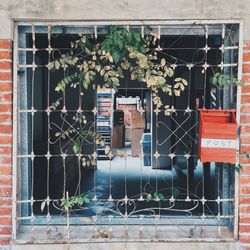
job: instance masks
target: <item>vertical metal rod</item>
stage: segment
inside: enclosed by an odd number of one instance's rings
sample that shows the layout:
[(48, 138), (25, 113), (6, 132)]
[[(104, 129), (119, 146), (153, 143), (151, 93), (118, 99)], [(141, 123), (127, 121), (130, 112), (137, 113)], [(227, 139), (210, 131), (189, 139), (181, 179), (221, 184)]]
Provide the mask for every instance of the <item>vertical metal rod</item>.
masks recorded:
[[(67, 249), (69, 250), (70, 248), (70, 212), (68, 207), (66, 208), (67, 224)], [(66, 194), (66, 198), (67, 200), (69, 199), (69, 195), (67, 190)]]
[(112, 194), (112, 168), (111, 157), (113, 156), (110, 156), (109, 159), (109, 201), (113, 201)]
[(204, 92), (203, 97), (204, 99), (203, 108), (206, 108), (206, 100), (207, 102), (206, 98), (207, 92), (206, 94), (207, 84), (207, 66), (208, 68), (207, 61), (207, 57), (208, 49), (207, 51), (208, 45), (208, 25), (205, 25), (205, 37), (206, 41), (205, 46), (206, 50), (205, 48), (205, 63), (203, 67), (204, 73)]
[(35, 68), (36, 70), (35, 59), (36, 50), (35, 39), (35, 28), (33, 24), (32, 27), (32, 69), (31, 96), (31, 111), (32, 109), (31, 116), (31, 165), (31, 179), (32, 177), (31, 184), (31, 202), (30, 206), (31, 212), (31, 221), (32, 225), (31, 229), (32, 233), (32, 237), (34, 238), (34, 206), (33, 208), (34, 202), (34, 170), (35, 172), (34, 164), (34, 160), (35, 156), (34, 151), (34, 121), (35, 111), (34, 106), (35, 78)]
[(17, 95), (18, 97), (17, 89), (18, 89), (17, 85), (18, 79), (17, 75), (18, 53), (18, 39), (19, 41), (18, 32), (18, 26), (15, 22), (14, 25), (14, 36), (13, 47), (14, 51), (13, 52), (13, 139), (12, 160), (12, 211), (12, 236), (13, 240), (16, 240), (16, 237), (18, 225), (17, 216), (17, 156), (17, 137), (18, 139), (17, 132), (17, 126), (18, 108)]
[[(234, 238), (238, 240), (238, 235), (239, 209), (239, 174), (236, 170), (235, 173), (235, 187), (234, 200), (234, 204), (236, 204), (234, 207)], [(243, 46), (243, 22), (241, 21), (239, 25), (239, 34), (238, 63), (238, 79), (242, 79), (242, 74)], [(237, 97), (236, 110), (237, 110), (236, 115), (236, 119), (238, 126), (238, 130), (240, 127), (240, 118), (241, 114), (240, 110), (241, 100), (241, 86), (237, 86)], [(236, 165), (239, 165), (240, 161), (239, 162), (240, 150), (240, 139), (238, 136), (237, 142), (237, 146)]]
[[(49, 141), (50, 137), (50, 128), (48, 125), (47, 133), (48, 133), (47, 152), (47, 193), (47, 233), (49, 229), (50, 217), (50, 189), (49, 182), (50, 178), (49, 174), (50, 170), (50, 156), (51, 158), (50, 149), (50, 145)], [(48, 124), (50, 124), (50, 112), (51, 114), (50, 105), (50, 71), (48, 68), (48, 75), (47, 82), (48, 80), (47, 86), (48, 90), (47, 99), (47, 114)], [(47, 28), (48, 48), (48, 64), (50, 63), (51, 57), (52, 48), (51, 47), (51, 26), (48, 26)]]

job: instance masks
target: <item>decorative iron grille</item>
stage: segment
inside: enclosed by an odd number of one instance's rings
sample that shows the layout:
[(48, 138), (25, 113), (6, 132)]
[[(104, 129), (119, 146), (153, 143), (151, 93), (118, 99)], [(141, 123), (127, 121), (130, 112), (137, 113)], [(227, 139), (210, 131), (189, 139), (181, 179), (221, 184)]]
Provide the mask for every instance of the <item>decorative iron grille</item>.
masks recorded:
[[(82, 95), (83, 87), (76, 83), (70, 91), (66, 88), (62, 95), (54, 92), (56, 84), (66, 72), (66, 68), (56, 72), (48, 70), (49, 63), (63, 53), (71, 50), (70, 42), (75, 40), (80, 33), (93, 37), (93, 43), (105, 38), (111, 23), (96, 23), (85, 25), (33, 24), (17, 24), (15, 47), (16, 79), (15, 111), (17, 120), (15, 125), (17, 134), (14, 151), (17, 192), (15, 199), (16, 214), (14, 224), (18, 228), (15, 238), (20, 241), (51, 242), (108, 241), (112, 240), (127, 241), (202, 239), (229, 240), (236, 236), (234, 229), (235, 211), (235, 167), (229, 164), (209, 163), (202, 164), (197, 157), (198, 127), (198, 108), (236, 108), (236, 89), (231, 87), (218, 90), (210, 84), (209, 78), (216, 71), (236, 76), (238, 71), (239, 37), (239, 23), (211, 23), (169, 24), (162, 22), (140, 23), (126, 22), (126, 27), (139, 33), (143, 36), (149, 33), (157, 33), (160, 38), (158, 46), (153, 49), (174, 68), (174, 76), (171, 81), (174, 86), (174, 77), (180, 76), (187, 80), (188, 85), (180, 96), (162, 96), (163, 104), (169, 109), (156, 109), (152, 101), (151, 91), (142, 84), (125, 78), (118, 90), (106, 89), (90, 89)], [(131, 110), (136, 110), (145, 117), (144, 128), (132, 131), (129, 117)], [(69, 210), (63, 209), (62, 202), (75, 195), (84, 196), (86, 202)], [(123, 128), (115, 134), (113, 124), (119, 120), (121, 108), (125, 117), (120, 124)], [(71, 147), (81, 138), (80, 150), (76, 152)], [(141, 141), (143, 132), (152, 136), (149, 142)], [(98, 138), (90, 136), (94, 134), (104, 136), (106, 143), (97, 142)], [(113, 147), (115, 138), (121, 140), (118, 151)], [(107, 157), (104, 150), (108, 144), (111, 148), (111, 152)], [(133, 143), (139, 152), (133, 153)], [(137, 136), (140, 141), (132, 141)], [(125, 26), (118, 22), (114, 25)], [(129, 139), (129, 133), (134, 134)], [(118, 98), (122, 99), (117, 105)]]

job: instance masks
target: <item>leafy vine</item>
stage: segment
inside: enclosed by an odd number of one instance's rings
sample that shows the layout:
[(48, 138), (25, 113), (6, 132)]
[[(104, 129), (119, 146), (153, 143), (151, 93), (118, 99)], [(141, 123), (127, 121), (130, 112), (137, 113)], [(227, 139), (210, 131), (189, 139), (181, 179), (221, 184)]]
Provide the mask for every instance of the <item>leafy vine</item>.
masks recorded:
[[(158, 39), (157, 35), (151, 34), (144, 38), (138, 32), (129, 31), (125, 28), (111, 27), (103, 42), (98, 43), (92, 38), (79, 33), (78, 39), (71, 42), (71, 48), (68, 52), (59, 54), (53, 53), (53, 59), (47, 66), (51, 72), (63, 70), (64, 75), (60, 81), (56, 83), (55, 91), (63, 94), (67, 87), (74, 88), (81, 86), (79, 89), (81, 97), (85, 94), (84, 92), (90, 88), (96, 89), (99, 87), (111, 88), (117, 91), (120, 85), (122, 79), (129, 77), (133, 81), (141, 82), (148, 88), (152, 89), (153, 101), (156, 109), (163, 109), (166, 115), (170, 114), (171, 110), (169, 106), (163, 106), (163, 103), (159, 95), (159, 91), (171, 96), (179, 96), (188, 84), (186, 80), (180, 77), (173, 79), (174, 75), (174, 65), (168, 64), (164, 58), (160, 58), (156, 51), (152, 50)], [(74, 137), (74, 142), (71, 148), (75, 154), (81, 154), (81, 146), (84, 138), (89, 137), (93, 138), (97, 144), (104, 148), (107, 156), (112, 157), (112, 151), (100, 134), (85, 129), (84, 126), (88, 122), (86, 117), (80, 111), (73, 117), (73, 121), (83, 125), (80, 131), (76, 131), (72, 128), (65, 131), (60, 131), (55, 133), (55, 137), (64, 140), (70, 135)], [(81, 205), (89, 201), (87, 196), (85, 194), (66, 198), (61, 200), (61, 207), (65, 209), (70, 209), (76, 205)], [(96, 155), (91, 155), (88, 157), (82, 157), (81, 161), (83, 166), (95, 165)], [(54, 110), (58, 108), (63, 98), (61, 97), (52, 104), (50, 109)], [(121, 157), (126, 157), (123, 151), (118, 151), (117, 155)], [(148, 194), (147, 200), (155, 198), (155, 194)], [(160, 193), (161, 200), (165, 197)], [(42, 203), (43, 208), (46, 203)]]
[[(97, 81), (99, 86), (103, 86), (117, 90), (120, 85), (120, 81), (128, 72), (131, 80), (135, 80), (146, 84), (147, 87), (152, 89), (153, 93), (153, 101), (157, 108), (162, 108), (163, 104), (158, 94), (159, 89), (169, 95), (174, 95), (179, 96), (187, 85), (187, 81), (180, 77), (174, 79), (174, 85), (167, 83), (167, 78), (172, 78), (174, 75), (173, 65), (168, 65), (164, 58), (160, 59), (155, 51), (150, 50), (157, 39), (155, 35), (150, 35), (144, 38), (138, 33), (123, 28), (111, 27), (109, 32), (104, 41), (93, 46), (93, 42), (84, 35), (79, 34), (79, 39), (71, 43), (71, 51), (60, 55), (59, 58), (56, 58), (47, 65), (49, 70), (56, 70), (63, 69), (66, 75), (56, 84), (55, 91), (59, 92), (63, 92), (68, 85), (75, 88), (80, 83), (86, 91), (92, 85), (95, 89)], [(81, 94), (84, 95), (83, 91)]]

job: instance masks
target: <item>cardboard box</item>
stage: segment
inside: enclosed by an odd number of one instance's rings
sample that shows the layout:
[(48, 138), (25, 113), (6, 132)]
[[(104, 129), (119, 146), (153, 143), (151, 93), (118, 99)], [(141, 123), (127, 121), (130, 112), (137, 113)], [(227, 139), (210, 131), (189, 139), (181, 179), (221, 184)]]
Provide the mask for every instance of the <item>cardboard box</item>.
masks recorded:
[(131, 127), (125, 126), (125, 142), (131, 142)]
[(131, 117), (131, 125), (132, 129), (145, 129), (145, 112), (141, 113), (138, 111), (130, 111)]
[(141, 153), (141, 146), (140, 141), (144, 132), (144, 129), (132, 129), (131, 132), (131, 155), (134, 157), (139, 156)]
[(114, 127), (113, 126), (112, 133), (112, 147), (115, 148), (124, 148), (125, 146), (125, 129), (123, 125), (118, 125)]

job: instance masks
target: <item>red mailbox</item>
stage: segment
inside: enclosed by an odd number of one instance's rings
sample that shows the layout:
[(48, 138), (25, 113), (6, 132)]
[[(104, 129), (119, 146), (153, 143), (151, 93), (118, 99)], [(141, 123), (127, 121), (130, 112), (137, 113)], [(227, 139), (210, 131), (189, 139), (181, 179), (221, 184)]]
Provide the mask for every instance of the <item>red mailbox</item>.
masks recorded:
[(237, 140), (237, 125), (235, 115), (235, 110), (212, 110), (201, 109), (199, 112), (199, 117), (200, 121), (199, 128), (199, 144), (198, 149), (199, 157), (201, 162), (215, 162), (234, 163), (236, 162)]

